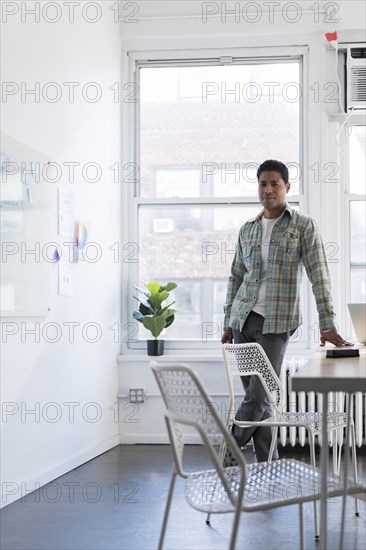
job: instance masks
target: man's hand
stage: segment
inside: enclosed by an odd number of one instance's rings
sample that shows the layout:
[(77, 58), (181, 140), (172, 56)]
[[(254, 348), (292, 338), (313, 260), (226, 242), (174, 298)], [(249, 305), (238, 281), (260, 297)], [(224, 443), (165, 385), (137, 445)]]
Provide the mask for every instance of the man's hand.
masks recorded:
[(232, 343), (233, 339), (232, 329), (228, 329), (226, 330), (224, 330), (221, 340), (222, 345), (223, 344), (228, 343)]
[(331, 343), (335, 346), (343, 347), (348, 346), (353, 346), (354, 344), (350, 342), (345, 341), (341, 336), (342, 335), (338, 334), (336, 330), (333, 330), (321, 333), (320, 341), (321, 340), (320, 346), (324, 346), (326, 342), (330, 342)]

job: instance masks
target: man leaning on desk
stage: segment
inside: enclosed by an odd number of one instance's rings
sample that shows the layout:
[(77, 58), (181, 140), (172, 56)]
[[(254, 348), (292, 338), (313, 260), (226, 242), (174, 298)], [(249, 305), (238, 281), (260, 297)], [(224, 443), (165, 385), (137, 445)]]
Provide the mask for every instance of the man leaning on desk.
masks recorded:
[[(318, 312), (322, 346), (326, 341), (338, 346), (348, 346), (352, 344), (344, 340), (335, 328), (328, 267), (320, 233), (313, 219), (291, 208), (285, 199), (290, 187), (288, 169), (283, 163), (275, 160), (265, 160), (257, 170), (258, 194), (263, 210), (254, 218), (245, 223), (239, 231), (238, 243), (231, 268), (224, 311), (225, 317), (222, 343), (235, 343), (258, 342), (263, 348), (278, 376), (290, 337), (303, 322), (299, 306), (302, 263), (312, 286)], [(245, 395), (236, 415), (237, 420), (259, 421), (271, 417), (271, 408), (261, 383), (256, 376), (241, 377)], [(253, 427), (243, 428), (233, 425), (232, 432), (239, 446), (243, 447), (252, 437), (258, 462), (267, 461), (271, 440), (271, 428)], [(277, 448), (272, 458), (278, 458)], [(230, 464), (229, 457), (225, 458), (226, 465)]]

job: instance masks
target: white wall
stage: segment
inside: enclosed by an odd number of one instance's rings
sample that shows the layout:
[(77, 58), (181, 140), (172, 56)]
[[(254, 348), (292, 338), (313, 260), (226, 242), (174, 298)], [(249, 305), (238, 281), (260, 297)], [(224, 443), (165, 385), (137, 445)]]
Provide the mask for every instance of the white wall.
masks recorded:
[[(45, 483), (118, 443), (120, 434), (124, 442), (162, 440), (165, 436), (161, 421), (161, 401), (156, 397), (149, 397), (138, 409), (129, 405), (125, 397), (121, 397), (119, 418), (115, 413), (116, 394), (126, 395), (130, 387), (145, 387), (148, 393), (157, 393), (145, 356), (141, 358), (142, 365), (125, 357), (119, 366), (118, 389), (115, 357), (121, 347), (109, 327), (120, 321), (120, 263), (115, 262), (109, 246), (126, 241), (125, 236), (120, 237), (120, 189), (108, 167), (119, 161), (120, 104), (114, 102), (110, 86), (120, 81), (120, 52), (119, 25), (115, 21), (115, 2), (98, 2), (102, 13), (101, 20), (93, 24), (80, 15), (86, 2), (75, 8), (74, 23), (69, 23), (69, 9), (60, 1), (61, 19), (53, 24), (45, 21), (58, 15), (51, 11), (42, 15), (38, 24), (31, 15), (21, 14), (22, 6), (33, 7), (34, 2), (3, 2), (1, 7), (19, 4), (19, 11), (6, 17), (2, 11), (2, 80), (30, 87), (36, 83), (58, 82), (64, 95), (58, 103), (49, 103), (42, 99), (36, 104), (30, 95), (23, 104), (19, 92), (2, 104), (2, 131), (60, 164), (67, 162), (98, 162), (103, 168), (103, 178), (95, 184), (84, 182), (79, 170), (75, 184), (68, 182), (66, 169), (61, 181), (51, 188), (52, 199), (50, 240), (60, 241), (57, 231), (56, 187), (60, 185), (74, 188), (77, 200), (77, 217), (91, 222), (90, 238), (100, 244), (104, 256), (96, 264), (82, 263), (75, 267), (75, 289), (73, 298), (57, 296), (57, 265), (50, 265), (49, 313), (45, 319), (4, 319), (4, 323), (15, 322), (20, 331), (2, 344), (2, 399), (9, 414), (3, 418), (2, 429), (3, 505), (21, 496), (21, 491), (34, 489), (36, 483)], [(272, 24), (264, 8), (261, 20), (254, 24), (245, 21), (243, 17), (222, 22), (220, 17), (203, 22), (201, 16), (202, 2), (131, 2), (136, 6), (120, 9), (123, 44), (125, 50), (215, 48), (309, 45), (309, 81), (323, 83), (331, 78), (331, 70), (324, 44), (323, 33), (334, 29), (334, 24), (314, 21), (314, 12), (302, 12), (299, 22), (290, 23), (281, 16), (282, 5)], [(309, 118), (309, 163), (316, 161), (323, 163), (334, 158), (334, 150), (322, 141), (329, 131), (326, 105), (320, 103), (313, 108)], [(336, 226), (340, 216), (337, 193), (329, 201), (315, 187), (309, 201), (309, 211), (320, 220), (324, 239), (333, 239), (329, 217)], [(364, 40), (361, 25), (365, 18), (363, 2), (340, 2), (342, 19), (337, 26), (341, 40)], [(62, 339), (53, 345), (41, 337), (38, 344), (30, 334), (21, 341), (21, 321), (27, 329), (38, 320), (43, 325), (52, 322), (58, 323), (62, 330)], [(218, 369), (219, 357), (212, 362), (196, 363), (211, 394), (222, 394), (224, 372)], [(98, 82), (104, 95), (98, 103), (88, 103), (78, 91), (88, 82)], [(88, 322), (98, 323), (102, 331), (102, 340), (94, 344), (85, 342), (80, 330)], [(75, 88), (76, 103), (68, 103), (65, 82), (80, 82), (81, 86)], [(97, 403), (103, 413), (99, 421), (89, 423), (95, 409), (81, 409), (91, 402)], [(75, 331), (75, 342), (69, 342), (66, 322), (80, 322)], [(21, 410), (35, 408), (37, 402), (41, 411), (39, 419), (31, 415), (21, 416)], [(67, 402), (75, 404), (75, 421), (70, 423)], [(340, 275), (335, 264), (332, 275), (336, 286), (340, 287)], [(51, 423), (52, 414), (61, 410), (61, 421)], [(176, 16), (192, 14), (199, 17), (180, 19)], [(95, 13), (91, 10), (83, 14), (93, 20)], [(302, 10), (315, 3), (300, 2)], [(60, 409), (44, 407), (53, 401)], [(128, 295), (123, 288), (122, 298)]]
[[(314, 11), (315, 3), (302, 1), (297, 3), (283, 2), (276, 3), (272, 23), (268, 5), (263, 2), (208, 2), (137, 2), (135, 8), (130, 7), (121, 12), (123, 47), (125, 51), (125, 67), (128, 63), (128, 51), (143, 59), (149, 59), (150, 50), (158, 50), (162, 57), (178, 58), (180, 50), (185, 50), (187, 58), (191, 49), (215, 49), (221, 56), (237, 48), (249, 48), (259, 53), (263, 47), (276, 47), (304, 46), (309, 49), (306, 60), (307, 82), (304, 91), (307, 96), (304, 119), (307, 127), (308, 140), (305, 144), (305, 166), (311, 167), (317, 162), (321, 170), (321, 182), (313, 182), (309, 168), (305, 174), (309, 191), (305, 207), (307, 212), (315, 218), (321, 230), (324, 242), (339, 245), (341, 241), (343, 209), (342, 195), (344, 183), (324, 183), (324, 177), (329, 174), (322, 169), (328, 163), (339, 162), (335, 140), (335, 135), (338, 125), (330, 122), (329, 115), (338, 109), (337, 105), (324, 101), (327, 83), (335, 82), (334, 61), (334, 51), (327, 50), (324, 33), (337, 30), (340, 42), (364, 41), (365, 3), (356, 1), (345, 1), (328, 3), (327, 13), (320, 11), (319, 16)], [(119, 394), (123, 413), (120, 420), (121, 442), (156, 442), (166, 441), (165, 429), (162, 420), (163, 407), (146, 356), (129, 357), (125, 355), (119, 358)], [(226, 382), (219, 350), (203, 361), (198, 354), (172, 358), (192, 365), (199, 373), (212, 396), (222, 397)], [(346, 297), (345, 273), (341, 271), (340, 256), (344, 257), (344, 250), (339, 247), (335, 262), (329, 265), (331, 273), (334, 305), (342, 335), (347, 336)], [(128, 403), (127, 394), (130, 387), (144, 388), (147, 394), (145, 403), (134, 405)], [(258, 8), (258, 21), (254, 23), (249, 22), (250, 12), (245, 11), (249, 4), (255, 4)], [(318, 318), (313, 298), (310, 305), (310, 325), (316, 324)], [(223, 3), (228, 11), (240, 5), (240, 13), (225, 20)], [(202, 15), (203, 3), (215, 14), (205, 21)], [(318, 85), (321, 97), (315, 101), (311, 87)], [(293, 353), (306, 356), (311, 350), (297, 350)], [(122, 80), (127, 83), (129, 75), (126, 69)], [(326, 2), (319, 2), (320, 10), (324, 8)], [(290, 4), (295, 4), (296, 12), (291, 11)], [(319, 346), (314, 342), (308, 342), (314, 348)], [(170, 359), (165, 355), (164, 363)]]
[(293, 36), (295, 40), (304, 33), (308, 36), (312, 34), (320, 34), (324, 32), (363, 29), (365, 17), (365, 7), (363, 2), (358, 0), (343, 0), (332, 2), (319, 2), (319, 6), (308, 0), (301, 0), (297, 2), (278, 1), (274, 2), (265, 2), (261, 0), (254, 2), (228, 0), (227, 2), (191, 0), (187, 1), (164, 0), (160, 1), (150, 0), (143, 0), (121, 7), (120, 13), (122, 25), (122, 32), (129, 47), (133, 45), (142, 50), (144, 43), (164, 44), (166, 39), (179, 39), (180, 47), (188, 46), (192, 47), (207, 46), (211, 43), (219, 44), (225, 37), (230, 39), (232, 46), (238, 38), (242, 46), (246, 45), (248, 37), (257, 37), (255, 40), (258, 46), (267, 42), (266, 36), (271, 42), (273, 36)]
[[(64, 187), (74, 191), (76, 198), (76, 218), (90, 223), (89, 240), (97, 243), (102, 256), (96, 263), (85, 261), (74, 266), (74, 293), (73, 297), (58, 296), (58, 264), (50, 265), (48, 302), (50, 310), (44, 318), (4, 318), (2, 325), (2, 389), (3, 412), (2, 427), (2, 505), (8, 504), (23, 493), (49, 481), (119, 443), (118, 425), (113, 406), (116, 401), (117, 385), (116, 357), (120, 346), (109, 327), (120, 322), (120, 263), (109, 247), (120, 240), (120, 213), (121, 207), (120, 184), (115, 182), (109, 166), (120, 161), (120, 103), (115, 101), (109, 87), (120, 80), (120, 26), (109, 7), (113, 2), (99, 2), (100, 14), (92, 9), (83, 13), (85, 1), (75, 8), (74, 22), (70, 22), (70, 13), (62, 1), (57, 12), (52, 6), (48, 12), (40, 12), (39, 23), (26, 9), (34, 8), (35, 2), (4, 2), (2, 6), (2, 81), (19, 85), (19, 93), (2, 97), (2, 132), (40, 153), (59, 165), (62, 175), (57, 183), (44, 183), (50, 196), (50, 228), (43, 241), (63, 242), (57, 227), (57, 187)], [(86, 181), (94, 176), (91, 171), (84, 179), (81, 168), (88, 162), (99, 163), (102, 173), (100, 180), (93, 183)], [(38, 81), (41, 92), (39, 101), (29, 94), (22, 102), (21, 90), (34, 88)], [(53, 90), (45, 85), (54, 81), (62, 94), (58, 102), (49, 102)], [(75, 182), (71, 182), (65, 162), (79, 162), (81, 166), (75, 169)], [(96, 88), (84, 88), (88, 82), (95, 82), (102, 93), (100, 100), (90, 103)], [(63, 82), (76, 82), (74, 103), (70, 102), (67, 87)], [(40, 323), (40, 340), (35, 343), (35, 336), (24, 332), (34, 327), (36, 322)], [(69, 335), (69, 322), (76, 322), (74, 341)], [(4, 11), (6, 4), (20, 8), (14, 14)], [(6, 337), (10, 322), (18, 333)], [(97, 334), (94, 325), (102, 337), (95, 343), (90, 342)], [(56, 334), (56, 329), (61, 339), (55, 343), (49, 342)], [(37, 411), (35, 415), (25, 413), (32, 408)], [(95, 324), (85, 333), (88, 322)], [(12, 236), (8, 234), (2, 237), (7, 240)], [(49, 331), (41, 333), (48, 324)], [(29, 249), (35, 244), (28, 242)]]

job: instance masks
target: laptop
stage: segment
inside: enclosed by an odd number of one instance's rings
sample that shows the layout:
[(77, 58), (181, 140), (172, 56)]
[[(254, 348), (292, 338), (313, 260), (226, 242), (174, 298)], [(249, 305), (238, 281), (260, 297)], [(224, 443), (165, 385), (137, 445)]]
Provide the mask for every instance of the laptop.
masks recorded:
[(352, 303), (347, 305), (348, 306), (353, 326), (359, 343), (366, 344), (366, 303)]

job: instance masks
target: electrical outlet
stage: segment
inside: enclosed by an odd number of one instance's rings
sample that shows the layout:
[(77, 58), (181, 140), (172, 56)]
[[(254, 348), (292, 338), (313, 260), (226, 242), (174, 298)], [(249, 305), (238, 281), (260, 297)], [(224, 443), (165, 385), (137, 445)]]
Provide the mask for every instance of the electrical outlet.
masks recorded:
[(134, 389), (129, 389), (129, 402), (132, 403), (143, 403), (144, 401), (144, 389), (142, 388), (132, 388)]

